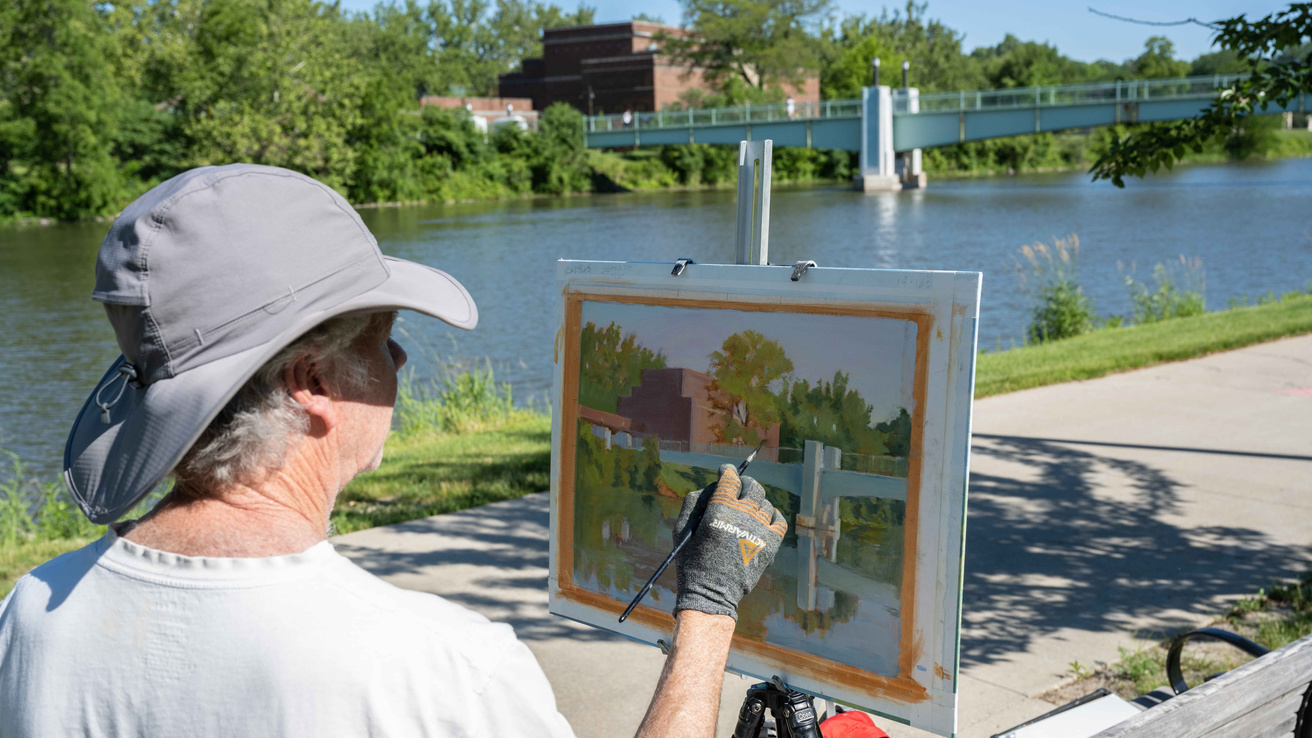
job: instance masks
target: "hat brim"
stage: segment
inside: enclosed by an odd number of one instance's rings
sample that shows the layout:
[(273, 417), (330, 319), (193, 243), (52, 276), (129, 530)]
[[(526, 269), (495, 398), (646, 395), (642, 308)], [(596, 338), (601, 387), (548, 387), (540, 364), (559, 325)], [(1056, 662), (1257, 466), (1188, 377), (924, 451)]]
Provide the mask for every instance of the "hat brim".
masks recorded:
[(412, 262), (385, 256), (390, 273), (387, 280), (375, 288), (322, 311), (309, 314), (266, 343), (141, 387), (128, 384), (110, 410), (110, 423), (103, 422), (96, 398), (101, 393), (112, 399), (122, 381), (117, 369), (128, 362), (120, 356), (93, 390), (76, 418), (64, 452), (64, 479), (74, 499), (91, 521), (103, 525), (119, 519), (147, 495), (176, 465), (225, 405), (268, 360), (309, 330), (331, 318), (350, 313), (405, 309), (432, 316), (458, 328), (473, 329), (479, 320), (475, 303), (463, 286), (447, 273)]

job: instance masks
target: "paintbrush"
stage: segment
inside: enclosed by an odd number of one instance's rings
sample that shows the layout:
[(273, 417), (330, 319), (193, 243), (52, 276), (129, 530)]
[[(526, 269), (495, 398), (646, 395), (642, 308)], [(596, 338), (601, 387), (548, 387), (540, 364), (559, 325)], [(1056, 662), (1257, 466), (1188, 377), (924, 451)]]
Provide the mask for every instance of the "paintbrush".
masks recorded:
[[(643, 599), (657, 579), (664, 571), (698, 528), (704, 516), (710, 498), (718, 484), (718, 480), (703, 489), (694, 507), (687, 524), (676, 541), (672, 550), (626, 608), (619, 618), (619, 622), (624, 622), (632, 611)], [(736, 470), (741, 475), (764, 445), (763, 440), (742, 462)]]

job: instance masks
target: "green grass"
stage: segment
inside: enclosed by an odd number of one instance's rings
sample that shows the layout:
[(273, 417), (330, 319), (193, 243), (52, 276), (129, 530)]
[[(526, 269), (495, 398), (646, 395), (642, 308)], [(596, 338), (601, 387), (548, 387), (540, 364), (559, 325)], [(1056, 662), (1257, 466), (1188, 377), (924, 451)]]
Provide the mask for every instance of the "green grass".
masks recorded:
[(1312, 333), (1312, 295), (1290, 295), (1279, 301), (1135, 326), (1103, 329), (1069, 339), (1025, 346), (1004, 351), (982, 353), (978, 356), (975, 397), (980, 398), (1067, 381), (1091, 379), (1113, 373), (1196, 357), (1289, 336)]
[(543, 415), (520, 411), (481, 431), (391, 438), (381, 468), (354, 480), (341, 492), (332, 519), (337, 532), (344, 533), (468, 508), (542, 491), (549, 487), (550, 447), (550, 419)]

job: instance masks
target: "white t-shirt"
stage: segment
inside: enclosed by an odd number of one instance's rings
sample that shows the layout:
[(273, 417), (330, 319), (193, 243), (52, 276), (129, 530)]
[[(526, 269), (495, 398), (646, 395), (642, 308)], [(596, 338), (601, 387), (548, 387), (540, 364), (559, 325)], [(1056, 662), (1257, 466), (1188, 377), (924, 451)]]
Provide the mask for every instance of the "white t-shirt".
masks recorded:
[(398, 589), (359, 568), (322, 542), (300, 554), (258, 559), (186, 557), (139, 546), (110, 532), (98, 542), (50, 561), (21, 579), (0, 605), (0, 736), (363, 736), (573, 736), (539, 664), (511, 629), (437, 596)]

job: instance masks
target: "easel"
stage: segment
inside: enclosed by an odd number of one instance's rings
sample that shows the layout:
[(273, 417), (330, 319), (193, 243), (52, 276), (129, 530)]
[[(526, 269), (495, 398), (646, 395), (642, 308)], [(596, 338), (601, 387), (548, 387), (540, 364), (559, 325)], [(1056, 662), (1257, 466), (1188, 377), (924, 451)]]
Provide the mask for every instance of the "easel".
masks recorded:
[[(772, 140), (740, 142), (737, 192), (736, 263), (742, 265), (768, 265), (770, 195), (772, 166)], [(753, 685), (748, 691), (740, 711), (733, 738), (821, 738), (819, 727), (821, 716), (816, 710), (813, 697), (788, 687), (776, 674), (770, 681)], [(807, 259), (795, 264), (790, 280), (798, 281), (815, 262)], [(690, 259), (678, 259), (671, 275), (677, 277), (694, 261)], [(773, 718), (773, 726), (767, 723), (765, 715), (768, 710)], [(667, 653), (663, 642), (658, 642)]]
[[(741, 141), (739, 150), (737, 190), (737, 218), (735, 251), (736, 265), (768, 265), (772, 164), (772, 139), (760, 141)], [(812, 260), (796, 261), (790, 280), (797, 281), (811, 268), (818, 265)], [(671, 275), (679, 276), (687, 266), (695, 263), (692, 259), (682, 258), (676, 261)]]

